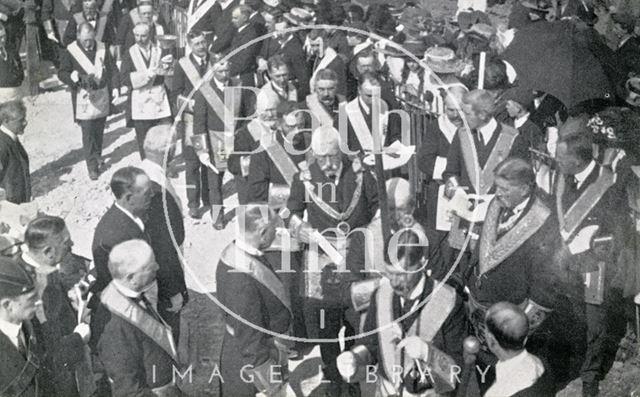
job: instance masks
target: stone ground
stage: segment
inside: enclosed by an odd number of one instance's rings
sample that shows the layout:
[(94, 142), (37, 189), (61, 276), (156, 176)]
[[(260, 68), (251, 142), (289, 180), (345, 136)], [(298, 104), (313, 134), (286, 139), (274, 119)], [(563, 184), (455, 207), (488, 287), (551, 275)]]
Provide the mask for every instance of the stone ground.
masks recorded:
[[(97, 181), (89, 181), (83, 159), (80, 128), (73, 124), (69, 93), (57, 90), (26, 99), (29, 123), (23, 141), (30, 155), (34, 198), (42, 212), (65, 217), (75, 243), (74, 252), (90, 257), (90, 248), (95, 226), (112, 201), (108, 183), (114, 171), (123, 166), (136, 164), (139, 160), (133, 132), (125, 127), (122, 115), (110, 118), (104, 140), (104, 159), (108, 168)], [(238, 202), (231, 182), (225, 183), (228, 225), (224, 231), (214, 231), (209, 215), (196, 222), (185, 216), (187, 238), (184, 249), (188, 287), (191, 291), (191, 300), (184, 310), (182, 335), (180, 343), (181, 357), (193, 366), (192, 379), (183, 383), (185, 390), (192, 396), (218, 396), (216, 378), (210, 379), (218, 360), (223, 332), (222, 313), (211, 298), (215, 292), (215, 266), (222, 248), (233, 239), (235, 228), (232, 209)], [(640, 395), (640, 370), (637, 359), (629, 358), (624, 363), (618, 362), (603, 384), (603, 397)], [(319, 395), (321, 390), (318, 368), (320, 360), (317, 347), (301, 362), (292, 363), (293, 376), (299, 395)], [(454, 13), (455, 1), (423, 0), (434, 15)], [(184, 205), (186, 201), (183, 166), (178, 163), (179, 177), (172, 181)], [(504, 23), (509, 4), (493, 8), (490, 16), (499, 23)], [(580, 395), (580, 384), (575, 382), (558, 395), (564, 397)]]

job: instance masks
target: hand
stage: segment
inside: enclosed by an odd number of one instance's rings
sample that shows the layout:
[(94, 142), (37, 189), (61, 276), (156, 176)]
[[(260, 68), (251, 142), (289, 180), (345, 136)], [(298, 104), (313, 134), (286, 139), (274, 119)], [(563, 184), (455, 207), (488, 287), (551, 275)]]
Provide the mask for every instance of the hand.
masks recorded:
[(88, 343), (91, 336), (91, 331), (89, 325), (83, 322), (82, 322), (75, 327), (74, 332), (80, 335), (82, 339), (85, 344)]
[(198, 154), (198, 158), (201, 163), (205, 165), (209, 163), (210, 163), (210, 157), (209, 153), (203, 152)]
[(166, 309), (169, 312), (175, 313), (179, 312), (182, 308), (184, 303), (183, 297), (181, 293), (177, 293), (179, 294), (176, 294), (170, 298), (171, 305), (172, 306)]
[(257, 70), (261, 72), (266, 71), (268, 70), (268, 66), (267, 61), (262, 58), (258, 58), (258, 66)]
[(74, 70), (70, 75), (70, 79), (75, 83), (78, 83), (80, 81), (79, 74), (78, 72)]
[(581, 229), (568, 245), (568, 248), (572, 255), (575, 255), (584, 252), (588, 251), (591, 247), (591, 242), (595, 234), (599, 229), (599, 225), (590, 225)]
[(120, 94), (119, 90), (116, 88), (115, 87), (112, 91), (112, 99), (116, 99), (119, 98)]
[(130, 89), (126, 86), (124, 86), (120, 88), (120, 94), (123, 95), (123, 96), (128, 94), (129, 90)]
[(250, 163), (251, 157), (249, 156), (241, 156), (240, 160), (241, 172), (241, 173), (243, 177), (247, 177), (249, 173)]
[(407, 337), (398, 343), (397, 348), (399, 350), (403, 348), (405, 349), (405, 354), (412, 359), (417, 360), (426, 361), (428, 357), (429, 353), (429, 348), (428, 343), (416, 336)]
[(357, 358), (353, 352), (349, 351), (345, 351), (338, 356), (336, 360), (337, 368), (342, 377), (347, 380), (354, 376), (357, 370)]

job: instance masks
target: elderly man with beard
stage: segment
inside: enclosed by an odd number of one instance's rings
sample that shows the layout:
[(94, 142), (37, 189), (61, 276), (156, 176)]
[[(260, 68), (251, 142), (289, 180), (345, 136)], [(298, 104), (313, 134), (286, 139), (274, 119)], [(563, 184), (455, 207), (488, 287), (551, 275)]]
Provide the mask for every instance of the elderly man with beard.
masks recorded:
[(282, 339), (260, 331), (258, 327), (268, 330), (275, 334), (284, 335), (288, 333), (291, 315), (291, 305), (288, 292), (285, 288), (274, 265), (264, 256), (264, 252), (272, 243), (276, 234), (276, 225), (279, 218), (267, 205), (251, 204), (240, 208), (239, 231), (235, 240), (224, 249), (216, 270), (217, 294), (220, 301), (227, 309), (225, 316), (225, 330), (220, 361), (221, 377), (221, 397), (252, 397), (259, 393), (269, 396), (290, 395), (285, 393), (288, 387), (288, 358), (286, 345)]
[[(352, 266), (354, 262), (350, 260), (352, 251), (364, 250), (363, 230), (371, 222), (377, 210), (378, 200), (375, 178), (370, 171), (365, 170), (357, 157), (351, 161), (340, 152), (340, 135), (334, 127), (323, 126), (312, 132), (311, 148), (315, 161), (295, 176), (287, 206), (291, 214), (289, 225), (295, 235), (304, 242), (318, 243), (318, 233), (322, 234), (323, 239), (334, 240), (337, 244), (346, 245), (346, 268), (343, 273), (333, 273), (341, 264), (334, 264), (325, 256), (326, 252), (310, 249), (307, 253), (306, 267), (311, 266), (312, 255), (318, 255), (318, 262), (326, 264), (317, 272), (305, 273), (305, 288), (307, 328), (313, 338), (334, 339), (343, 325), (347, 336), (354, 334), (354, 324), (350, 324), (345, 317), (346, 306), (341, 295), (347, 290), (350, 282), (364, 278), (363, 268)], [(324, 378), (332, 383), (327, 386), (331, 392), (338, 393), (342, 390), (355, 393), (355, 389), (344, 385), (335, 365), (335, 359), (339, 353), (339, 344), (322, 343), (321, 350), (324, 366)], [(324, 328), (319, 322), (322, 315), (324, 319)], [(322, 287), (322, 292), (317, 291), (318, 282)], [(306, 211), (307, 222), (302, 221)]]

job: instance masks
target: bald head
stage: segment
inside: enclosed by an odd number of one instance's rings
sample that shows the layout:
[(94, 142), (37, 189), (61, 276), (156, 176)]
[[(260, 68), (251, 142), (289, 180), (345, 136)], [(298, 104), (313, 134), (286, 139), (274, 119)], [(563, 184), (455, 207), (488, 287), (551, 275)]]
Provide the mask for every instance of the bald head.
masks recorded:
[(339, 132), (334, 128), (330, 126), (321, 126), (312, 133), (311, 148), (315, 156), (325, 156), (339, 153), (340, 149), (339, 147), (340, 139)]
[(397, 178), (392, 178), (386, 181), (386, 187), (390, 210), (404, 210), (408, 212), (413, 212), (414, 202), (411, 190), (410, 183), (405, 179), (395, 177)]
[(108, 267), (113, 279), (118, 281), (135, 291), (143, 291), (155, 280), (155, 276), (158, 268), (152, 249), (146, 241), (138, 239), (123, 242), (115, 246), (110, 253)]
[[(524, 347), (529, 330), (528, 320), (523, 310), (511, 303), (505, 302), (500, 302), (491, 306), (487, 311), (485, 321), (487, 329), (499, 347), (506, 351), (521, 351)], [(490, 349), (494, 350), (490, 344)]]
[(147, 133), (144, 143), (144, 148), (147, 158), (161, 165), (161, 163), (165, 154), (170, 148), (172, 144), (174, 130), (170, 124), (163, 124), (152, 127)]

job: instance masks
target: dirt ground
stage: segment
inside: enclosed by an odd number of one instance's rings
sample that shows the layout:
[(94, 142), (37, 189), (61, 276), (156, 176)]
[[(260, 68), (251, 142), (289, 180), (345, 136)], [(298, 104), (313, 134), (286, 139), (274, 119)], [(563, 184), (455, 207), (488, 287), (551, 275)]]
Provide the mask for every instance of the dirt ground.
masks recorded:
[[(30, 156), (34, 198), (42, 212), (65, 217), (75, 243), (74, 251), (89, 257), (93, 231), (98, 221), (113, 201), (108, 184), (113, 172), (123, 166), (136, 164), (139, 160), (133, 132), (125, 127), (122, 115), (110, 118), (104, 140), (104, 160), (108, 168), (97, 181), (89, 181), (83, 159), (80, 128), (73, 123), (69, 92), (57, 91), (26, 99), (29, 123), (23, 141)], [(208, 215), (196, 223), (185, 215), (186, 241), (184, 248), (188, 286), (191, 291), (191, 301), (184, 310), (180, 351), (182, 359), (193, 366), (192, 379), (182, 383), (185, 391), (194, 396), (218, 396), (217, 377), (210, 377), (217, 364), (223, 333), (222, 312), (210, 298), (215, 292), (215, 267), (223, 247), (233, 239), (235, 227), (232, 208), (238, 203), (232, 184), (228, 179), (225, 185), (226, 207), (229, 223), (224, 231), (214, 231)], [(604, 397), (630, 396), (634, 389), (640, 395), (640, 370), (637, 359), (629, 358), (623, 363), (618, 361), (602, 386)], [(305, 395), (317, 395), (321, 389), (318, 372), (319, 358), (316, 348), (302, 363), (297, 363), (296, 377), (299, 381), (299, 389)], [(453, 0), (422, 0), (434, 14), (452, 14), (456, 4)], [(183, 167), (178, 160), (179, 177), (172, 181), (185, 206), (186, 202)], [(498, 23), (504, 23), (509, 4), (493, 8), (491, 15)], [(564, 397), (580, 395), (580, 382), (574, 382), (558, 395)]]

